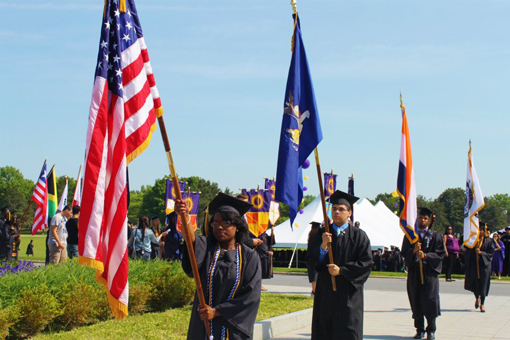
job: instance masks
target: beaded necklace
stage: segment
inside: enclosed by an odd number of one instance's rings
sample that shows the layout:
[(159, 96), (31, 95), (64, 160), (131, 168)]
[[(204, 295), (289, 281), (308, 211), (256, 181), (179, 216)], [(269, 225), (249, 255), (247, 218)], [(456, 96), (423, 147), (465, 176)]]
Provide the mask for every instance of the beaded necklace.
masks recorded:
[[(209, 267), (208, 273), (207, 280), (209, 299), (209, 306), (212, 306), (213, 300), (213, 279), (215, 271), (217, 267), (217, 262), (221, 249), (222, 248), (218, 245), (214, 253), (213, 260)], [(228, 302), (233, 298), (236, 292), (239, 285), (242, 267), (242, 257), (241, 248), (240, 244), (236, 243), (236, 279), (227, 299)], [(228, 339), (228, 335), (225, 327), (223, 325), (220, 339), (223, 340)], [(210, 334), (209, 340), (214, 340), (213, 331), (213, 320), (210, 320)]]

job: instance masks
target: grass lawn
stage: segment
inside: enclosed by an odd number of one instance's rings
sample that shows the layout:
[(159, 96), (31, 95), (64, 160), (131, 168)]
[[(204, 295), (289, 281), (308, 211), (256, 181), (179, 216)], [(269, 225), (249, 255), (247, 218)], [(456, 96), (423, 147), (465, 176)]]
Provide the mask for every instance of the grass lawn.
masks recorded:
[[(85, 327), (81, 327), (69, 332), (53, 333), (37, 336), (32, 339), (40, 340), (61, 339), (94, 340), (106, 339), (110, 340), (137, 339), (168, 339), (175, 340), (186, 339), (187, 330), (191, 311), (191, 306), (181, 308), (168, 310), (160, 313), (151, 313), (129, 317), (122, 321), (116, 321), (112, 320)], [(262, 295), (260, 308), (257, 317), (257, 321), (264, 320), (272, 317), (313, 307), (313, 299), (305, 296), (272, 294), (263, 293)]]
[[(26, 260), (45, 261), (46, 241), (46, 235), (31, 235), (21, 234), (21, 242), (18, 259), (22, 260)], [(27, 247), (31, 240), (33, 240), (34, 246), (33, 250), (35, 255), (27, 257), (26, 253)]]

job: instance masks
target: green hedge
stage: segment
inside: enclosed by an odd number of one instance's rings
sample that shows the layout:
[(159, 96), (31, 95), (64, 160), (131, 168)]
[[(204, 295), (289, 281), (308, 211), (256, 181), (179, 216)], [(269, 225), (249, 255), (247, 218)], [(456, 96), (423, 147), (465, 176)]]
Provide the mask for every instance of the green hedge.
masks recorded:
[[(74, 260), (60, 265), (44, 267), (30, 272), (6, 275), (0, 281), (0, 339), (16, 339), (32, 337), (40, 332), (66, 330), (107, 320), (112, 318), (104, 287), (94, 281), (95, 270), (79, 265)], [(179, 263), (162, 261), (147, 262), (136, 260), (129, 263), (130, 275), (129, 314), (134, 315), (149, 312), (157, 312), (176, 307), (181, 307), (192, 302), (194, 291), (193, 281), (184, 274)]]

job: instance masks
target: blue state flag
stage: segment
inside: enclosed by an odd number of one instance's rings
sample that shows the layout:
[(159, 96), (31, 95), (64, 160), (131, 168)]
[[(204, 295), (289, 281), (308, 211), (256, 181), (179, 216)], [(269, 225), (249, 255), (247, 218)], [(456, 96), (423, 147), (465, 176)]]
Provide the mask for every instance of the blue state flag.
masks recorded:
[(294, 14), (295, 25), (292, 56), (285, 94), (283, 116), (278, 157), (275, 199), (289, 206), (291, 226), (297, 214), (303, 195), (302, 165), (322, 139), (322, 134), (318, 112), (315, 99), (311, 77), (301, 34), (299, 18)]

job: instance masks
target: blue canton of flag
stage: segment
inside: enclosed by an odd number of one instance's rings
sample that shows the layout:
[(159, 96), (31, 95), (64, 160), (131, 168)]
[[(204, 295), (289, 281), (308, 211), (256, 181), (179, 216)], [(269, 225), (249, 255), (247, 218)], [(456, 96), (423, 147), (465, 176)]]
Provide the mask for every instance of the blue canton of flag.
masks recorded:
[(294, 45), (285, 94), (284, 109), (279, 148), (276, 183), (276, 191), (275, 196), (276, 200), (289, 206), (291, 226), (297, 214), (303, 195), (302, 165), (323, 138), (309, 69), (301, 34), (299, 18), (295, 15)]

